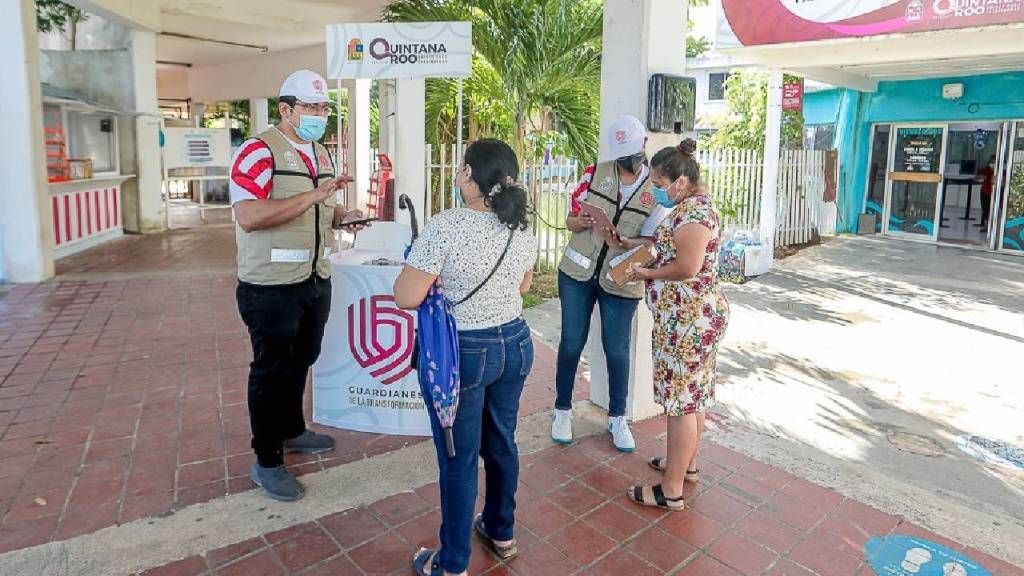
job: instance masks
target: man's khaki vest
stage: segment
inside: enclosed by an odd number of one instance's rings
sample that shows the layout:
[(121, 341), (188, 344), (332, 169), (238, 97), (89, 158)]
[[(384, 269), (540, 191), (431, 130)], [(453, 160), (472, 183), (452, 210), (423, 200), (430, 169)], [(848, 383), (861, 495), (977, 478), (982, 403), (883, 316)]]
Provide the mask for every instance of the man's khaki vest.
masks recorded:
[[(283, 285), (297, 283), (309, 279), (314, 273), (323, 279), (330, 278), (330, 261), (328, 257), (334, 246), (333, 217), (336, 200), (332, 197), (321, 204), (315, 205), (291, 221), (273, 228), (246, 232), (236, 222), (236, 235), (238, 278), (243, 282), (260, 285)], [(298, 152), (275, 127), (255, 137), (267, 145), (271, 152), (274, 166), (270, 199), (280, 200), (314, 189), (322, 179), (335, 177), (334, 170), (327, 149), (317, 142), (313, 143), (315, 157), (311, 159), (319, 174), (312, 175)]]
[[(618, 197), (620, 183), (616, 161), (597, 163), (589, 186), (586, 201), (603, 209), (615, 225), (620, 235), (626, 238), (635, 238), (639, 236), (643, 225), (654, 207), (649, 175), (634, 193), (628, 203), (620, 209)], [(599, 284), (607, 293), (627, 298), (638, 299), (643, 296), (643, 284), (636, 283), (619, 286), (609, 276), (609, 262), (625, 251), (620, 248), (612, 248), (592, 229), (572, 234), (558, 269), (574, 279), (582, 282), (591, 281), (599, 270)]]

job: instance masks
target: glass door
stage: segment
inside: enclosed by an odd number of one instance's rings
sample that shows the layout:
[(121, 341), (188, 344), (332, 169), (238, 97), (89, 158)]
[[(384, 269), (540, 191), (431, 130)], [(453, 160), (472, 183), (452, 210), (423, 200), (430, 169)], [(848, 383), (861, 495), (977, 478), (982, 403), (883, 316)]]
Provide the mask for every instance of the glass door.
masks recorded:
[(1014, 123), (1009, 142), (1009, 150), (1005, 159), (1007, 170), (1000, 170), (1001, 179), (1000, 193), (996, 198), (996, 206), (1002, 208), (994, 219), (1001, 224), (998, 228), (999, 232), (999, 241), (997, 245), (1003, 250), (1019, 252), (1024, 252), (1024, 121), (1018, 121)]
[(893, 129), (894, 137), (890, 139), (891, 148), (883, 230), (886, 234), (899, 237), (936, 241), (939, 232), (942, 173), (944, 163), (945, 125), (895, 125)]
[(876, 219), (875, 228), (876, 233), (881, 232), (883, 226), (885, 198), (888, 178), (891, 125), (884, 124), (874, 126), (870, 156), (867, 189), (863, 213), (875, 215)]

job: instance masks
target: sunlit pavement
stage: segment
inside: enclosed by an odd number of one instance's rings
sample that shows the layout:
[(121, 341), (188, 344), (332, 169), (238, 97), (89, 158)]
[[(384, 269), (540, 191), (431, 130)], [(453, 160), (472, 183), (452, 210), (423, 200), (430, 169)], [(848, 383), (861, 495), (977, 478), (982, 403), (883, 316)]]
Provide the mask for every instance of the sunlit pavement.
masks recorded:
[[(774, 275), (731, 291), (734, 321), (722, 360), (721, 400), (689, 512), (671, 514), (637, 509), (624, 498), (626, 486), (654, 476), (644, 460), (663, 451), (663, 423), (657, 419), (636, 425), (641, 449), (628, 456), (612, 451), (596, 415), (572, 447), (549, 447), (546, 414), (553, 396), (554, 351), (542, 345), (523, 400), (523, 455), (517, 531), (521, 555), (504, 564), (478, 547), (471, 574), (830, 574), (869, 575), (864, 547), (868, 539), (896, 534), (919, 536), (961, 552), (996, 575), (1024, 572), (979, 550), (1020, 564), (1020, 472), (974, 461), (957, 450), (954, 437), (967, 433), (1020, 442), (1020, 391), (1011, 389), (1011, 370), (1021, 352), (1021, 262), (957, 252), (958, 263), (936, 283), (926, 261), (886, 242), (872, 246), (867, 258), (906, 257), (904, 270), (876, 273), (850, 262), (863, 247), (842, 242), (787, 260)], [(429, 445), (419, 438), (381, 436), (325, 429), (339, 440), (335, 453), (288, 459), (313, 489), (298, 506), (264, 501), (245, 476), (250, 460), (244, 389), (249, 347), (233, 301), (233, 230), (215, 227), (121, 240), (60, 262), (58, 279), (40, 285), (0, 286), (0, 574), (408, 574), (412, 552), (436, 539), (437, 493)], [(990, 276), (995, 288), (970, 288)]]

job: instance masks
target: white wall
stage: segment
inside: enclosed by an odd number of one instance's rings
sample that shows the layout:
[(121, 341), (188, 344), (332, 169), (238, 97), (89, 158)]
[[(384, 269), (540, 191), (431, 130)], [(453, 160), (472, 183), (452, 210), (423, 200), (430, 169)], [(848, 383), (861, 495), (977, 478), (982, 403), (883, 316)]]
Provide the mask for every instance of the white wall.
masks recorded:
[(39, 51), (40, 81), (71, 91), (89, 100), (105, 104), (121, 110), (134, 110), (134, 103), (132, 85), (131, 57), (128, 48), (119, 50), (73, 51)]
[(190, 98), (189, 81), (189, 75), (187, 69), (157, 69), (157, 92), (160, 99), (167, 99), (184, 100)]
[(160, 2), (153, 0), (64, 0), (68, 3), (78, 7), (87, 12), (98, 15), (123, 27), (145, 29), (157, 32), (160, 28)]
[(710, 75), (714, 73), (726, 73), (741, 69), (751, 68), (760, 69), (754, 66), (735, 62), (732, 58), (717, 56), (693, 58), (687, 60), (687, 76), (693, 77), (696, 82), (696, 115), (700, 126), (705, 128), (712, 124), (714, 120), (728, 115), (729, 109), (725, 100), (709, 100)]
[(50, 216), (46, 169), (34, 2), (30, 0), (14, 0), (3, 3), (6, 11), (0, 22), (0, 38), (4, 38), (4, 48), (0, 52), (0, 124), (5, 130), (0, 142), (0, 172), (3, 176), (3, 183), (0, 187), (0, 254), (0, 277), (16, 282), (39, 282), (53, 275), (52, 228)]
[(192, 100), (200, 102), (215, 102), (237, 100), (244, 100), (257, 97), (276, 97), (285, 78), (295, 70), (307, 68), (323, 75), (326, 70), (326, 48), (323, 43), (309, 47), (293, 50), (266, 53), (254, 57), (219, 65), (191, 68), (188, 72), (188, 86)]

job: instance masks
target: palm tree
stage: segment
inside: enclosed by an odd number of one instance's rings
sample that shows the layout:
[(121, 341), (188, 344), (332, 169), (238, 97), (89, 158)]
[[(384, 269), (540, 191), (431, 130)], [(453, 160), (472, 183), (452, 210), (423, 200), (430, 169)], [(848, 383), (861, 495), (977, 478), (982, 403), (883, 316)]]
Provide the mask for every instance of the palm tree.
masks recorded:
[[(528, 150), (527, 134), (546, 131), (557, 127), (567, 135), (569, 151), (582, 161), (594, 160), (599, 129), (600, 61), (602, 26), (602, 5), (600, 0), (396, 0), (384, 10), (389, 21), (471, 21), (473, 25), (474, 62), (472, 75), (465, 84), (469, 136), (491, 136), (508, 138), (520, 155)], [(434, 142), (454, 136), (455, 81), (439, 78), (428, 83), (427, 106), (428, 137)]]

